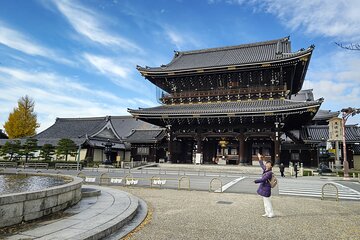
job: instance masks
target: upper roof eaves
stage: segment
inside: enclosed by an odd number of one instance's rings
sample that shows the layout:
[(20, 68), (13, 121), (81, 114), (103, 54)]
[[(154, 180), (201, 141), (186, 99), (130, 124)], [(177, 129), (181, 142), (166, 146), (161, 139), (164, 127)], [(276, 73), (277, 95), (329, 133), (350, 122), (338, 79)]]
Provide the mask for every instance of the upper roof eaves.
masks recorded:
[(175, 51), (175, 55), (173, 59), (169, 64), (154, 68), (148, 67), (143, 68), (137, 65), (137, 69), (141, 72), (162, 72), (208, 68), (216, 67), (237, 66), (252, 63), (252, 64), (275, 61), (278, 60), (284, 60), (305, 54), (312, 51), (314, 47), (312, 46), (307, 49), (302, 49), (296, 52), (291, 52), (291, 43), (289, 37), (268, 41), (232, 46), (189, 51), (185, 51), (181, 52)]

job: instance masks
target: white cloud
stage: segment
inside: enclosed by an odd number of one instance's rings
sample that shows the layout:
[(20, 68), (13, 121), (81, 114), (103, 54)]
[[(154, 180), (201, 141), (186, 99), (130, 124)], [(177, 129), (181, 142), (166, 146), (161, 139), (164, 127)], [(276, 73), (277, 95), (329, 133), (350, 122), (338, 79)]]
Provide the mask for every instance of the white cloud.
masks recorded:
[(92, 65), (96, 68), (102, 73), (106, 75), (106, 74), (110, 74), (113, 76), (124, 78), (128, 77), (130, 70), (130, 69), (120, 66), (116, 65), (112, 59), (108, 58), (85, 53), (84, 58)]
[(95, 55), (86, 53), (82, 56), (87, 62), (89, 64), (94, 68), (100, 73), (117, 85), (123, 88), (125, 88), (135, 92), (143, 92), (144, 88), (138, 86), (143, 84), (137, 81), (136, 79), (132, 77), (133, 69), (135, 69), (133, 65), (131, 65), (132, 60), (113, 59), (108, 57)]
[(33, 72), (12, 68), (0, 67), (0, 87), (1, 91), (0, 98), (0, 123), (4, 124), (8, 115), (16, 105), (17, 101), (21, 96), (28, 95), (35, 100), (35, 110), (38, 115), (38, 120), (41, 126), (38, 132), (45, 129), (54, 123), (56, 117), (89, 117), (111, 115), (127, 115), (127, 107), (136, 108), (139, 106), (148, 106), (152, 104), (147, 98), (138, 98), (130, 99), (122, 98), (107, 91), (99, 90), (95, 87), (82, 84), (76, 81), (54, 73), (44, 72)]
[(79, 4), (75, 4), (74, 1), (59, 0), (54, 2), (60, 12), (64, 15), (76, 32), (84, 36), (90, 40), (105, 46), (116, 46), (121, 48), (125, 50), (142, 52), (142, 49), (134, 43), (129, 40), (114, 33), (106, 31), (106, 24), (102, 23), (101, 19), (103, 19), (103, 17), (91, 10)]
[(176, 46), (177, 50), (181, 50), (188, 47), (195, 48), (193, 47), (197, 48), (201, 47), (202, 44), (194, 34), (184, 31), (180, 32), (172, 27), (166, 26), (162, 26), (160, 25), (163, 29), (166, 37), (170, 40), (170, 42)]
[(27, 54), (34, 56), (39, 56), (50, 59), (62, 63), (71, 65), (75, 64), (71, 61), (61, 56), (51, 49), (42, 46), (29, 37), (5, 25), (4, 23), (0, 22), (0, 43), (8, 47)]
[(279, 18), (285, 26), (294, 31), (297, 30), (301, 30), (310, 35), (331, 37), (341, 41), (356, 41), (360, 40), (360, 35), (358, 34), (360, 31), (360, 1), (356, 0), (311, 0), (307, 1), (301, 0), (293, 0), (289, 1), (285, 0), (252, 0), (248, 1), (240, 0), (226, 0), (227, 3), (243, 5), (244, 4), (248, 4), (252, 6), (255, 11), (264, 11), (272, 14)]

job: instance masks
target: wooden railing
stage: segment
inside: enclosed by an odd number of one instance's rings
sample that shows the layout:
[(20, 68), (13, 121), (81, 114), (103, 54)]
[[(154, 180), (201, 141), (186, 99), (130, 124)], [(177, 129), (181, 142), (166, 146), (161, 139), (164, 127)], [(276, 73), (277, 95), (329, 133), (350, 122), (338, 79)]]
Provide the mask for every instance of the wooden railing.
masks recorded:
[(161, 99), (161, 100), (165, 100), (173, 98), (187, 98), (191, 97), (192, 98), (197, 97), (218, 96), (235, 95), (239, 94), (244, 95), (244, 94), (265, 93), (276, 93), (283, 92), (285, 93), (287, 89), (286, 86), (268, 86), (266, 87), (263, 86), (259, 87), (244, 88), (230, 89), (221, 89), (202, 91), (190, 91), (178, 92), (170, 94), (165, 94)]

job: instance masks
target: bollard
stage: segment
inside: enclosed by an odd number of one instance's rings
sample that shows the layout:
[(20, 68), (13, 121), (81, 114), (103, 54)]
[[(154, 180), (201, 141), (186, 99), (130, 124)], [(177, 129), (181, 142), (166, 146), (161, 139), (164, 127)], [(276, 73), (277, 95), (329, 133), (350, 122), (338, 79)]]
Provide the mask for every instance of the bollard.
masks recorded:
[[(221, 179), (217, 178), (213, 178), (210, 182), (209, 187), (209, 192), (213, 191), (212, 190), (212, 183), (216, 180), (220, 182), (220, 193), (224, 192), (222, 191), (222, 187), (223, 185)], [(214, 192), (216, 192), (215, 189)]]
[(178, 190), (182, 189), (181, 188), (181, 183), (183, 179), (186, 179), (188, 183), (188, 190), (190, 190), (190, 178), (186, 176), (183, 176), (179, 178), (178, 183)]
[(109, 180), (110, 178), (108, 174), (106, 173), (102, 173), (100, 176), (99, 185), (103, 185), (104, 184), (109, 185)]
[(335, 188), (336, 190), (336, 201), (340, 200), (339, 199), (338, 194), (338, 189), (336, 185), (332, 183), (327, 183), (323, 185), (322, 189), (322, 193), (321, 200), (324, 200), (324, 190), (326, 186), (331, 186)]

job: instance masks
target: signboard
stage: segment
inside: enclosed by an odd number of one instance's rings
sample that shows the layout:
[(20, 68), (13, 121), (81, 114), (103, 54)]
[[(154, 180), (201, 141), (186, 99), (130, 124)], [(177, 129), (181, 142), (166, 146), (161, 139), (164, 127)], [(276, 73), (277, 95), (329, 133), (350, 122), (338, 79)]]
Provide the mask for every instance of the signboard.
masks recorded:
[(342, 120), (343, 119), (339, 118), (336, 117), (329, 120), (329, 141), (342, 141), (343, 137)]

